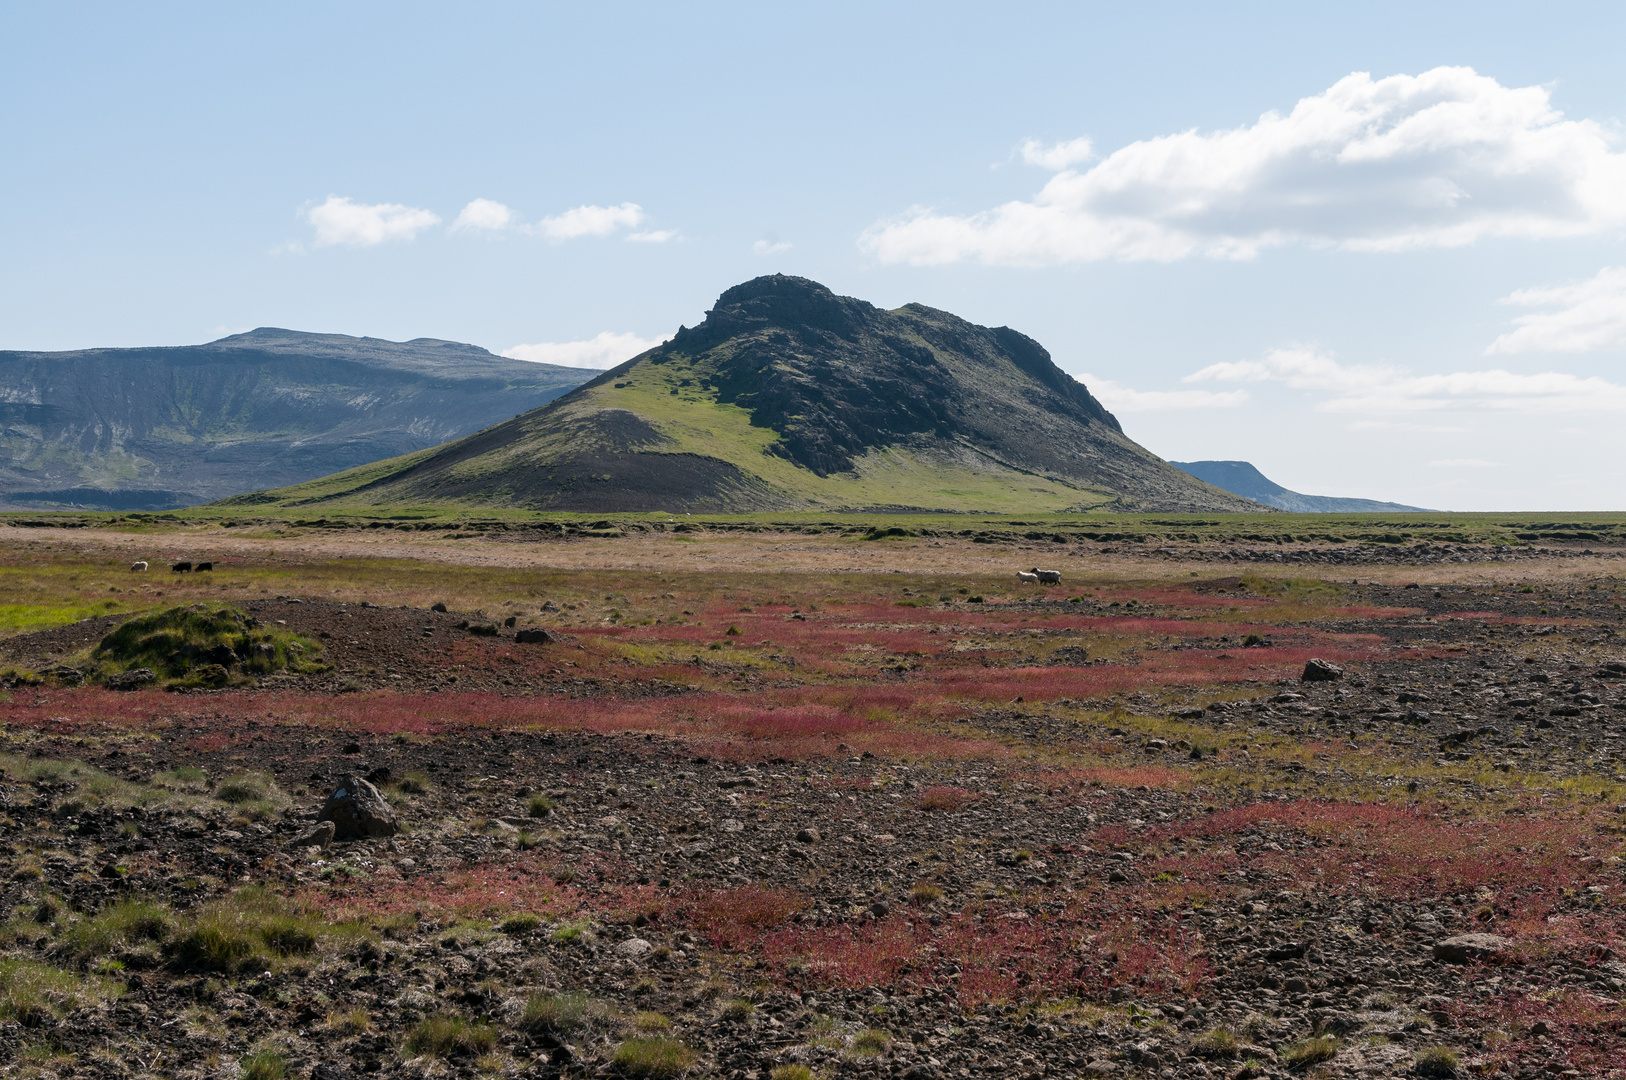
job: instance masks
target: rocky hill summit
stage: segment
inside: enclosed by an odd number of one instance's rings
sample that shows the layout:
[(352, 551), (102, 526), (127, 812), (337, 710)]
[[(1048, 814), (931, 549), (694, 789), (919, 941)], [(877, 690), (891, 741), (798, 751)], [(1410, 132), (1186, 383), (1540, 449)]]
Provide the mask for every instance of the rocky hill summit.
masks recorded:
[(437, 502), (591, 512), (878, 508), (994, 511), (1100, 509), (1171, 511), (1259, 510), (1258, 505), (1201, 482), (1135, 444), (1088, 389), (1056, 366), (1043, 346), (1013, 329), (984, 327), (917, 303), (888, 312), (805, 279), (775, 274), (724, 291), (703, 322), (545, 406), (457, 442), (290, 489), (265, 492), (236, 502)]
[(0, 351), (0, 505), (46, 508), (165, 509), (308, 479), (455, 439), (545, 403), (591, 378), (596, 372), (507, 359), (472, 345), (424, 338), (404, 342), (263, 328), (202, 345), (159, 348), (109, 348), (62, 352)]

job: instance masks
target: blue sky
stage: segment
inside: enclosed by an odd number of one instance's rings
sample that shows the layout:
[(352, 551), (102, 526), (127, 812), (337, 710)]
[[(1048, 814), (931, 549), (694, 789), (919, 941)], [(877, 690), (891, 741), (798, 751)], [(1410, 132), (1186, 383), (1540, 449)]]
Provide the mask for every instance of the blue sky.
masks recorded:
[(1244, 458), (1287, 487), (1451, 509), (1626, 509), (1626, 66), (1626, 8), (1618, 4), (763, 5), (7, 4), (0, 18), (0, 349), (185, 344), (264, 324), (392, 338), (443, 337), (529, 357), (607, 364), (698, 319), (723, 288), (764, 272), (799, 273), (886, 307), (918, 301), (1031, 334), (1116, 410), (1130, 435), (1168, 459)]

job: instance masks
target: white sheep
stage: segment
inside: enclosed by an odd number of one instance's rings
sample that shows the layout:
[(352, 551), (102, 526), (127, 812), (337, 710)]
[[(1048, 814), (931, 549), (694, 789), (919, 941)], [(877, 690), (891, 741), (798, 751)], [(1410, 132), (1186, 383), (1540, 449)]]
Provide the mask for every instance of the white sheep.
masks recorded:
[(1021, 582), (1035, 584), (1039, 583), (1039, 576), (1035, 573), (1018, 571), (1016, 575)]
[(1060, 582), (1061, 576), (1060, 572), (1055, 570), (1042, 570), (1036, 567), (1030, 572), (1035, 576), (1037, 581), (1047, 584), (1056, 584)]
[(136, 561), (131, 565), (130, 570), (133, 572), (143, 572), (148, 570), (148, 561)]

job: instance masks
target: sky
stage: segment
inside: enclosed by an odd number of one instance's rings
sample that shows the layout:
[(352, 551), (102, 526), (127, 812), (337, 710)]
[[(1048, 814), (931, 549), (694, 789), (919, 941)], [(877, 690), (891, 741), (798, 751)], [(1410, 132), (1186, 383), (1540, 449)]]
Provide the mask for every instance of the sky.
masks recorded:
[(463, 340), (518, 358), (607, 367), (700, 320), (722, 290), (763, 273), (797, 273), (889, 309), (914, 301), (1029, 334), (1114, 411), (1130, 436), (1167, 460), (1246, 459), (1287, 488), (1451, 510), (1626, 510), (1626, 4), (1591, 4), (593, 4), (33, 4), (0, 0), (0, 350), (193, 344), (262, 325), (377, 337)]

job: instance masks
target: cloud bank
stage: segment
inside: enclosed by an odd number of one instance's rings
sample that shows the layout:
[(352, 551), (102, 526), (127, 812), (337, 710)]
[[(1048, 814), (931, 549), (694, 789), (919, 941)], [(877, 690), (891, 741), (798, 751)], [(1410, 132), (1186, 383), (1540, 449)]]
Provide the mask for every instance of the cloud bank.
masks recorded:
[(511, 358), (578, 368), (609, 369), (664, 342), (667, 338), (645, 339), (633, 334), (605, 331), (590, 339), (568, 342), (522, 344), (503, 351), (501, 355)]
[(1520, 290), (1503, 299), (1502, 303), (1526, 307), (1551, 309), (1516, 317), (1514, 330), (1497, 338), (1487, 349), (1488, 353), (1518, 353), (1534, 351), (1577, 352), (1626, 349), (1626, 267), (1603, 268), (1592, 279), (1566, 286)]
[(1595, 376), (1584, 378), (1564, 372), (1521, 374), (1498, 369), (1417, 376), (1393, 366), (1344, 364), (1315, 349), (1287, 348), (1272, 351), (1261, 360), (1214, 364), (1186, 377), (1184, 382), (1275, 382), (1323, 397), (1315, 408), (1329, 412), (1387, 414), (1469, 409), (1553, 414), (1626, 413), (1626, 387)]
[(1466, 67), (1439, 67), (1416, 76), (1351, 74), (1320, 94), (1300, 100), (1288, 115), (1268, 112), (1252, 125), (1204, 135), (1194, 130), (1132, 143), (1083, 171), (1073, 168), (1089, 159), (1090, 145), (1084, 138), (1048, 147), (1031, 142), (1021, 147), (1024, 161), (1058, 172), (1036, 196), (963, 217), (920, 207), (871, 227), (859, 239), (861, 249), (883, 262), (934, 265), (973, 260), (995, 265), (1042, 266), (1103, 260), (1247, 259), (1270, 247), (1294, 244), (1372, 251), (1460, 246), (1488, 236), (1547, 238), (1590, 235), (1626, 224), (1626, 153), (1615, 152), (1612, 134), (1593, 120), (1569, 121), (1551, 106), (1546, 87), (1509, 88)]
[(1178, 410), (1230, 408), (1245, 404), (1250, 398), (1245, 390), (1217, 392), (1200, 390), (1159, 391), (1139, 391), (1093, 375), (1085, 374), (1079, 378), (1095, 397), (1112, 412), (1124, 414)]
[(347, 198), (330, 195), (326, 201), (307, 210), (304, 215), (315, 229), (315, 245), (374, 246), (390, 240), (411, 240), (420, 232), (439, 223), (441, 218), (431, 211), (398, 204), (360, 204)]
[(467, 204), (449, 228), (450, 232), (504, 232), (516, 224), (516, 215), (512, 209), (501, 203), (483, 198), (476, 198)]

